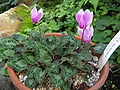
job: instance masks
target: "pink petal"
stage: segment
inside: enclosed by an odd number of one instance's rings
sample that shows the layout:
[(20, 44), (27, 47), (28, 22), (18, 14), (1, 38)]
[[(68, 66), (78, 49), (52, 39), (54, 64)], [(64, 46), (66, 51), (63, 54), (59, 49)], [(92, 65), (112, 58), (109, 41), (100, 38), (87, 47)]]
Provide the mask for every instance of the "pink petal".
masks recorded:
[(93, 26), (92, 26), (90, 27), (89, 28), (90, 32), (91, 31), (90, 37), (94, 36), (93, 35), (94, 29), (93, 31)]
[(42, 7), (38, 12), (37, 19), (38, 17), (38, 22), (43, 16), (43, 12)]
[(91, 38), (93, 35), (93, 26), (89, 27), (88, 27), (85, 29), (83, 38), (84, 42), (90, 42)]
[(80, 19), (79, 26), (81, 29), (85, 29), (86, 28), (85, 25), (85, 20), (83, 18), (83, 17)]
[(31, 18), (34, 18), (38, 15), (36, 7), (34, 7), (31, 11), (30, 16), (31, 14)]
[(83, 31), (84, 30), (78, 27), (78, 32), (80, 36), (81, 37), (82, 37)]
[(33, 18), (32, 21), (35, 25), (36, 24), (38, 23), (38, 19), (37, 18)]
[(84, 12), (81, 8), (78, 13), (76, 15), (76, 21), (78, 22), (79, 26), (79, 27), (83, 29), (85, 24), (84, 20), (83, 19)]
[(40, 14), (41, 13), (43, 17), (43, 12), (42, 8), (38, 10), (38, 14)]
[(80, 9), (78, 13), (77, 13), (75, 17), (76, 17), (76, 20), (79, 24), (80, 20), (84, 14), (84, 13), (83, 9)]
[(92, 23), (93, 17), (93, 12), (90, 12), (87, 8), (87, 11), (86, 9), (83, 17), (86, 22), (86, 27), (90, 25)]

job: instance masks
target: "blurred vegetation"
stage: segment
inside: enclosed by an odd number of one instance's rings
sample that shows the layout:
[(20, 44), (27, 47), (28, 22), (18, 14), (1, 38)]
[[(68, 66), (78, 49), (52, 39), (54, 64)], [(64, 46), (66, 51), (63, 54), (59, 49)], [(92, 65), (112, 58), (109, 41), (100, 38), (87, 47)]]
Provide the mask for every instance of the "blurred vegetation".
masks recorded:
[(31, 21), (30, 10), (26, 7), (22, 5), (18, 5), (20, 6), (15, 9), (15, 13), (22, 22), (20, 28), (19, 26), (19, 31), (22, 33), (23, 30), (25, 32), (26, 29), (28, 32), (29, 28), (32, 29), (34, 25), (33, 25)]
[(0, 13), (2, 13), (7, 10), (11, 8), (12, 7), (16, 6), (18, 1), (20, 0), (0, 0)]
[[(77, 23), (75, 20), (75, 16), (76, 14), (81, 8), (85, 10), (85, 9), (89, 9), (94, 12), (94, 20), (93, 24), (94, 28), (94, 33), (93, 42), (97, 44), (97, 43), (102, 42), (108, 44), (109, 42), (118, 31), (120, 31), (120, 0), (35, 0), (34, 4), (36, 3), (38, 9), (39, 8), (43, 8), (44, 15), (42, 19), (39, 23), (40, 24), (40, 28), (42, 31), (47, 33), (52, 32), (62, 32), (67, 33), (72, 31), (73, 32), (76, 34), (77, 34)], [(119, 67), (120, 63), (120, 46), (114, 53), (111, 57), (109, 61), (113, 68), (112, 69), (109, 76), (105, 86), (104, 85), (103, 90), (111, 90), (109, 89), (116, 90), (120, 90), (120, 81), (117, 81), (120, 71)], [(33, 24), (32, 27), (24, 26), (21, 30), (20, 34), (27, 35), (25, 34), (33, 28), (36, 30), (37, 30), (37, 26)], [(2, 4), (2, 2), (6, 0), (2, 0), (0, 2), (0, 9)], [(14, 2), (18, 0), (7, 0), (5, 1), (10, 1)], [(28, 22), (29, 24), (30, 20), (29, 20), (25, 22), (27, 23)], [(33, 6), (29, 7), (32, 8), (35, 6), (33, 5)], [(10, 7), (6, 5), (6, 9), (8, 7)], [(16, 4), (11, 4), (11, 6), (14, 5)], [(3, 8), (2, 11), (3, 13)], [(6, 10), (5, 8), (4, 10)], [(117, 72), (114, 72), (115, 71)]]

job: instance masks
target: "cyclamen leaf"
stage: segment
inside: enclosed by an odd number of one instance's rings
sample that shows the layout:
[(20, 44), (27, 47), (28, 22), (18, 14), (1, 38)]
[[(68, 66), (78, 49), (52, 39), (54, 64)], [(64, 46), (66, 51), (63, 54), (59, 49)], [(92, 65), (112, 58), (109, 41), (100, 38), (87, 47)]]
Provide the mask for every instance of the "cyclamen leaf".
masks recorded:
[(77, 60), (76, 61), (76, 57), (69, 57), (71, 58), (67, 57), (63, 57), (61, 58), (62, 62), (66, 61), (73, 65), (74, 65)]
[(43, 70), (35, 66), (31, 66), (28, 71), (28, 78), (34, 78), (34, 75), (37, 70)]
[(25, 81), (25, 85), (29, 87), (30, 88), (34, 88), (36, 85), (37, 84), (35, 80), (33, 79), (28, 79), (28, 77)]
[(44, 71), (48, 72), (57, 73), (59, 73), (59, 65), (58, 67), (59, 63), (57, 61), (52, 63), (54, 64), (49, 67), (44, 68), (47, 69)]
[(61, 76), (56, 74), (50, 73), (52, 74), (48, 74), (50, 75), (50, 80), (52, 84), (53, 82), (53, 85), (57, 88), (58, 88), (64, 85), (64, 82)]
[(36, 81), (40, 84), (42, 83), (45, 76), (45, 71), (43, 71), (39, 69), (33, 74)]
[(91, 73), (93, 69), (94, 71), (94, 68), (93, 67), (88, 65), (84, 65), (84, 67), (83, 67), (85, 71), (90, 72)]
[(16, 62), (16, 65), (20, 67), (25, 67), (26, 69), (27, 65), (23, 60), (19, 60), (21, 61)]
[(10, 57), (14, 56), (14, 53), (16, 53), (12, 50), (6, 50), (3, 52), (6, 56), (10, 56)]
[(104, 50), (107, 45), (102, 43), (97, 44), (94, 48), (94, 53), (98, 54), (102, 54)]
[(75, 68), (73, 68), (65, 66), (61, 66), (61, 75), (66, 82), (70, 77), (74, 76), (77, 72), (77, 69)]
[(81, 53), (78, 54), (78, 56), (79, 60), (88, 61), (92, 60), (92, 55), (90, 50), (88, 49), (86, 50), (82, 50)]
[(6, 66), (5, 66), (3, 67), (2, 67), (1, 71), (0, 69), (0, 74), (8, 76), (8, 71)]
[(61, 86), (61, 89), (64, 90), (70, 90), (71, 85), (70, 84), (69, 82), (65, 82), (63, 86)]
[[(7, 63), (8, 65), (15, 69), (14, 70), (19, 72), (23, 70), (26, 69), (27, 66), (26, 65), (24, 65), (24, 68), (22, 64), (19, 65), (19, 63), (21, 63), (21, 61), (19, 62), (19, 58), (14, 58), (14, 57), (9, 60), (9, 62)], [(18, 62), (18, 63), (17, 62)], [(17, 63), (17, 64), (16, 64)]]
[(79, 69), (83, 68), (83, 65), (81, 61), (79, 60), (73, 65)]
[(33, 64), (37, 62), (36, 61), (34, 57), (30, 55), (26, 54), (24, 54), (24, 57), (25, 63), (29, 64)]

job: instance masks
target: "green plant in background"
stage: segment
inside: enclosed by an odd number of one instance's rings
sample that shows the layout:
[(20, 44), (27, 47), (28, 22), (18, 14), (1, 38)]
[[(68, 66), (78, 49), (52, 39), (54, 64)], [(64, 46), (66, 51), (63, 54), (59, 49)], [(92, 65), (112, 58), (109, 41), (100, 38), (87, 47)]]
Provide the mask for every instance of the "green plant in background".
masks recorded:
[(7, 10), (11, 8), (12, 7), (16, 6), (18, 1), (19, 0), (0, 0), (0, 13), (2, 13)]
[[(97, 11), (95, 21), (96, 19), (96, 28), (95, 28), (96, 30), (95, 35), (93, 39), (93, 41), (97, 42), (96, 43), (101, 41), (101, 42), (105, 43), (109, 43), (109, 42), (112, 38), (120, 29), (120, 20), (119, 22), (120, 18), (119, 15), (120, 15), (119, 11), (120, 11), (119, 7), (120, 3), (119, 0), (111, 1), (113, 0), (106, 0), (102, 1), (100, 0), (99, 4), (98, 5), (98, 9)], [(114, 64), (113, 62), (117, 63), (117, 59), (119, 62), (120, 55), (119, 50), (120, 52), (120, 48), (118, 48), (109, 61)]]
[[(45, 33), (46, 31), (47, 30), (47, 32), (58, 32), (63, 31), (67, 32), (65, 31), (70, 32), (72, 29), (73, 33), (76, 29), (76, 22), (74, 18), (75, 16), (75, 12), (76, 14), (78, 10), (88, 2), (88, 1), (89, 0), (80, 0), (82, 1), (78, 0), (68, 0), (70, 1), (66, 0), (63, 0), (63, 3), (55, 6), (54, 8), (47, 10), (49, 9), (45, 7), (45, 8), (43, 7), (45, 10), (46, 11), (45, 16), (43, 20), (44, 21), (46, 21), (42, 23), (44, 24), (41, 23), (41, 28), (48, 27), (47, 28), (45, 28)], [(94, 2), (91, 0), (89, 2), (93, 5), (94, 5), (95, 11), (97, 6), (98, 1), (99, 0), (97, 0)], [(41, 6), (41, 4), (42, 2), (37, 3)], [(66, 31), (64, 30), (65, 28), (66, 30)], [(48, 31), (47, 29), (48, 28)]]
[(40, 8), (41, 7), (45, 7), (50, 9), (55, 7), (57, 5), (62, 3), (64, 1), (62, 0), (43, 0), (41, 1), (37, 0), (36, 4), (37, 3), (39, 3)]
[(22, 22), (19, 28), (19, 32), (22, 32), (19, 34), (24, 33), (25, 36), (25, 33), (31, 30), (32, 28), (33, 30), (33, 26), (34, 26), (32, 22), (31, 21), (30, 12), (29, 8), (22, 5), (18, 5), (20, 6), (16, 8), (18, 9), (15, 9), (14, 14), (19, 17), (16, 17), (22, 21)]

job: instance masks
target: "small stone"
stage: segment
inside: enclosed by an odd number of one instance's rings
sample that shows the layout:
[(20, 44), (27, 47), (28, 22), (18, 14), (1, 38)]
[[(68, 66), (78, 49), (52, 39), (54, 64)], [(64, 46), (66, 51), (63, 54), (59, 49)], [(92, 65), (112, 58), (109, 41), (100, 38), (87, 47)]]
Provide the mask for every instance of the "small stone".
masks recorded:
[(87, 75), (87, 79), (88, 78), (91, 76)]
[(100, 75), (99, 71), (96, 75), (96, 76), (100, 76)]
[(28, 76), (25, 76), (23, 79), (24, 82), (26, 80)]
[(19, 75), (19, 78), (22, 83), (23, 80), (23, 75)]
[(98, 61), (98, 57), (97, 56), (93, 56), (93, 59), (96, 63)]
[(97, 64), (96, 63), (93, 64), (96, 68)]

